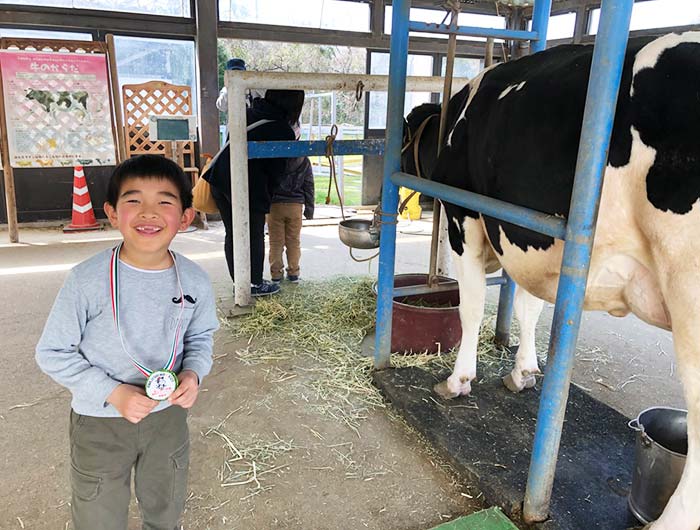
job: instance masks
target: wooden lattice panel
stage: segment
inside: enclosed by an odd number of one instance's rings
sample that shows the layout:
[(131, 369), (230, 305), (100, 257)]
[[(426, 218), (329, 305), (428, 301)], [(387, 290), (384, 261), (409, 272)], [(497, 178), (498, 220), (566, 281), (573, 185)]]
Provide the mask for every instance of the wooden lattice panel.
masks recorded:
[[(175, 85), (160, 81), (151, 81), (147, 83), (124, 85), (122, 89), (124, 116), (127, 150), (127, 157), (143, 154), (160, 154), (172, 158), (172, 142), (166, 141), (150, 141), (149, 136), (149, 125), (148, 121), (150, 115), (188, 115), (192, 113), (191, 100), (191, 87), (184, 85)], [(180, 150), (184, 158), (183, 167), (195, 167), (194, 160), (194, 141), (179, 142)]]

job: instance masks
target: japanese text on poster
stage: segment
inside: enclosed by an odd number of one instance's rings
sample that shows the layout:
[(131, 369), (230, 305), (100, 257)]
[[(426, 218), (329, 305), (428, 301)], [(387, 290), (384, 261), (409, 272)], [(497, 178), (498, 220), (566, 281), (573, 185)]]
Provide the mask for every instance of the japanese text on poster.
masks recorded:
[(10, 157), (10, 164), (15, 167), (102, 166), (116, 164), (115, 145), (112, 128), (106, 56), (101, 54), (69, 53), (49, 53), (1, 50), (0, 54)]

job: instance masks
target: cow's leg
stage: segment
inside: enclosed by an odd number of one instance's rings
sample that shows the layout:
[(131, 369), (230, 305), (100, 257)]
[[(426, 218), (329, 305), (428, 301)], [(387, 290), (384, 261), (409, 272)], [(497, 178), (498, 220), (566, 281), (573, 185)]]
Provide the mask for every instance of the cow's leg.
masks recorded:
[[(466, 217), (463, 223), (463, 244), (461, 256), (456, 251), (453, 255), (453, 263), (459, 284), (460, 304), (459, 309), (462, 332), (461, 341), (453, 371), (447, 380), (436, 385), (434, 389), (442, 397), (446, 399), (469, 394), (471, 390), (471, 382), (476, 376), (476, 356), (480, 325), (483, 318), (486, 286), (485, 275), (485, 253), (488, 249), (480, 220)], [(454, 219), (450, 219), (450, 223), (454, 223)], [(455, 228), (450, 226), (450, 231)]]
[(682, 477), (678, 486), (668, 503), (662, 515), (650, 528), (654, 530), (698, 530), (700, 526), (700, 503), (697, 498), (700, 487), (700, 384), (700, 315), (697, 310), (697, 301), (700, 297), (700, 285), (696, 271), (684, 273), (673, 270), (673, 278), (667, 281), (664, 297), (671, 317), (678, 372), (682, 382), (688, 411), (688, 453)]
[(543, 300), (532, 295), (518, 285), (516, 288), (513, 307), (515, 315), (520, 325), (519, 346), (516, 354), (515, 365), (511, 373), (504, 377), (503, 381), (506, 387), (513, 392), (519, 392), (525, 388), (531, 388), (535, 386), (535, 374), (540, 373), (537, 359), (535, 342), (536, 326), (543, 307)]

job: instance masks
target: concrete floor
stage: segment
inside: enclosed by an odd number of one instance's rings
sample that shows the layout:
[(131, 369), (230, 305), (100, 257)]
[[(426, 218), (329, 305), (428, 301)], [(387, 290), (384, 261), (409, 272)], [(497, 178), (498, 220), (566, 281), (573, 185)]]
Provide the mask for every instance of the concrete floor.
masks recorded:
[[(683, 395), (675, 368), (671, 333), (650, 326), (633, 316), (617, 318), (604, 313), (588, 312), (584, 314), (579, 341), (579, 351), (574, 371), (574, 382), (602, 401), (628, 416), (633, 417), (646, 407), (657, 405), (684, 407)], [(79, 234), (63, 234), (60, 230), (51, 228), (33, 229), (24, 228), (20, 232), (20, 244), (9, 244), (6, 231), (0, 231), (0, 291), (9, 302), (1, 311), (3, 344), (18, 352), (32, 351), (56, 292), (71, 267), (102, 249), (113, 246), (120, 234), (112, 229)], [(338, 240), (337, 227), (333, 224), (305, 225), (302, 234), (302, 278), (319, 279), (342, 275), (377, 275), (378, 259), (365, 263), (357, 263), (350, 258), (347, 248)], [(173, 248), (199, 263), (210, 275), (217, 295), (224, 299), (231, 293), (231, 284), (226, 271), (222, 245), (224, 231), (221, 223), (212, 222), (209, 229), (180, 234), (174, 239)], [(429, 220), (399, 225), (396, 273), (423, 272), (428, 268), (431, 226)], [(554, 305), (546, 304), (538, 328), (538, 342), (545, 350)], [(497, 288), (490, 288), (488, 298), (494, 304), (497, 300)], [(357, 257), (368, 257), (373, 251), (354, 251)]]
[[(404, 425), (382, 410), (368, 410), (357, 433), (333, 417), (319, 414), (314, 407), (320, 402), (309, 389), (315, 373), (303, 358), (249, 366), (240, 361), (236, 352), (247, 349), (248, 339), (233, 339), (226, 328), (215, 335), (213, 372), (204, 380), (199, 399), (190, 413), (192, 459), (184, 524), (190, 530), (294, 529), (423, 530), (484, 507), (470, 484), (461, 484)], [(6, 231), (0, 234), (0, 288), (6, 301), (0, 310), (0, 361), (5, 367), (0, 378), (0, 477), (0, 529), (69, 530), (70, 508), (68, 421), (69, 393), (40, 373), (34, 361), (34, 348), (58, 290), (71, 266), (120, 240), (118, 232), (111, 230), (65, 236), (59, 229), (21, 229), (21, 244), (9, 245)], [(217, 436), (205, 434), (217, 425), (243, 448), (252, 438), (292, 441), (295, 448), (276, 459), (276, 472), (268, 474), (264, 492), (251, 496), (246, 486), (222, 488), (220, 474), (228, 452)], [(304, 277), (319, 278), (340, 274), (360, 275), (376, 271), (376, 264), (354, 264), (337, 241), (337, 226), (304, 228)], [(173, 247), (201, 264), (210, 274), (221, 303), (231, 298), (231, 286), (222, 252), (223, 228), (215, 223), (210, 230), (177, 235)], [(129, 530), (141, 529), (136, 504), (132, 502)], [(426, 241), (426, 236), (407, 236), (400, 244), (405, 247)], [(281, 383), (273, 376), (281, 370), (296, 375), (289, 383)], [(413, 270), (421, 264), (407, 260), (401, 269)]]
[[(65, 462), (67, 392), (50, 382), (40, 373), (33, 360), (34, 348), (56, 294), (71, 267), (99, 251), (112, 246), (119, 240), (119, 232), (110, 229), (82, 234), (64, 234), (57, 228), (21, 228), (19, 244), (9, 244), (7, 231), (0, 231), (0, 291), (5, 301), (0, 310), (1, 359), (5, 368), (0, 379), (4, 392), (0, 393), (0, 425), (4, 432), (0, 440), (0, 471), (4, 477), (17, 477), (12, 481), (3, 481), (0, 494), (5, 510), (0, 509), (0, 528), (20, 528), (25, 524), (15, 520), (15, 515), (41, 522), (30, 526), (42, 529), (55, 527), (42, 514), (59, 512), (65, 517), (67, 488)], [(674, 369), (671, 333), (652, 328), (633, 317), (618, 319), (605, 314), (589, 313), (584, 316), (573, 382), (630, 418), (652, 405), (684, 406), (680, 385)], [(337, 226), (319, 223), (303, 227), (302, 236), (302, 278), (319, 279), (341, 275), (377, 275), (377, 259), (365, 264), (353, 262), (337, 236)], [(223, 226), (212, 222), (209, 229), (180, 234), (174, 239), (173, 248), (199, 263), (210, 275), (217, 295), (223, 301), (231, 299), (231, 285), (223, 255)], [(423, 272), (428, 269), (431, 223), (422, 221), (399, 227), (396, 272)], [(425, 502), (435, 513), (466, 512), (459, 505), (466, 497), (453, 490), (449, 495)], [(540, 321), (538, 340), (546, 348), (552, 308), (547, 307)], [(406, 458), (411, 456), (410, 441), (402, 450), (400, 440), (407, 435), (395, 434), (391, 451), (408, 451)], [(449, 480), (437, 477), (426, 488), (424, 498), (439, 485), (447, 492)], [(266, 519), (255, 524), (243, 523), (246, 528), (271, 527)], [(379, 420), (379, 431), (390, 432), (392, 428)], [(493, 303), (497, 297), (497, 289), (491, 288), (488, 296)], [(40, 506), (33, 511), (23, 511), (28, 503)], [(272, 517), (280, 507), (272, 505), (267, 516)], [(298, 527), (314, 526), (314, 521), (305, 521)], [(371, 251), (357, 251), (358, 256), (369, 256)], [(3, 515), (11, 515), (12, 521), (3, 521)], [(390, 527), (377, 520), (383, 530)], [(427, 514), (426, 508), (425, 522), (433, 520)], [(392, 505), (401, 509), (398, 499)], [(402, 522), (397, 528), (409, 528)], [(192, 529), (209, 527), (192, 525)]]

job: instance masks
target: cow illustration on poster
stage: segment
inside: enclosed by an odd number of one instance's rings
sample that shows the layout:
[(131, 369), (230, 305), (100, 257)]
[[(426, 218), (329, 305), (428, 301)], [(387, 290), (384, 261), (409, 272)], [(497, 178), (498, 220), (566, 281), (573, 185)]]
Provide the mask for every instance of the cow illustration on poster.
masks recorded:
[(101, 54), (69, 53), (53, 53), (1, 50), (0, 56), (11, 165), (15, 167), (45, 167), (114, 165), (116, 161), (115, 142), (112, 129), (106, 56)]

